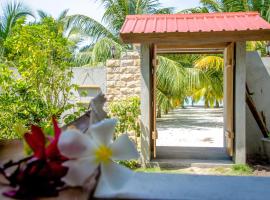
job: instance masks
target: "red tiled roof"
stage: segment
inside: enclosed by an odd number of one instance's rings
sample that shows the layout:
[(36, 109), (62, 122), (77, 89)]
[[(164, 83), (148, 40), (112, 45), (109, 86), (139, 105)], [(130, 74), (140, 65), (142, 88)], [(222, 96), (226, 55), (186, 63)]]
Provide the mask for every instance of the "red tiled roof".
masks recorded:
[(167, 14), (145, 15), (131, 15), (127, 16), (124, 24), (120, 32), (121, 34), (136, 33), (154, 33), (193, 32), (206, 32), (235, 31), (258, 30), (270, 30), (270, 24), (260, 17), (259, 12), (239, 12), (235, 13), (216, 13), (194, 14)]

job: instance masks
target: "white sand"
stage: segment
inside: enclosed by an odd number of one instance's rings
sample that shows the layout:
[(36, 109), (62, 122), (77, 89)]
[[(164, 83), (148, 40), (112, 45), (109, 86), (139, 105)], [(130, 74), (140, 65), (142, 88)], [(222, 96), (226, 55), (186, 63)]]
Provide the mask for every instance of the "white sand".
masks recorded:
[(224, 147), (223, 126), (223, 108), (216, 109), (192, 108), (180, 109), (176, 109), (167, 115), (163, 115), (162, 118), (157, 120), (157, 127), (158, 135), (157, 146), (175, 146), (198, 147)]

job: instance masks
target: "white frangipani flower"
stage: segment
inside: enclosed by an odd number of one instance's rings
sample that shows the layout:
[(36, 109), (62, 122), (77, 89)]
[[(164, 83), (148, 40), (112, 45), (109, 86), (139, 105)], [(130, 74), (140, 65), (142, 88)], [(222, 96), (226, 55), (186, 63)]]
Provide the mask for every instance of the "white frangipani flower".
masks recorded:
[(63, 165), (69, 168), (67, 175), (63, 179), (64, 182), (71, 186), (83, 186), (86, 181), (100, 164), (101, 168), (101, 179), (111, 187), (116, 189), (121, 187), (123, 183), (123, 178), (126, 179), (125, 174), (129, 174), (130, 176), (131, 171), (122, 166), (121, 166), (114, 162), (118, 160), (129, 160), (138, 158), (138, 153), (135, 147), (126, 134), (122, 135), (113, 142), (113, 134), (117, 120), (113, 119), (106, 119), (90, 127), (89, 133), (85, 134), (75, 129), (70, 129), (62, 133), (59, 140), (58, 145), (61, 154), (69, 158), (70, 160), (65, 162)]

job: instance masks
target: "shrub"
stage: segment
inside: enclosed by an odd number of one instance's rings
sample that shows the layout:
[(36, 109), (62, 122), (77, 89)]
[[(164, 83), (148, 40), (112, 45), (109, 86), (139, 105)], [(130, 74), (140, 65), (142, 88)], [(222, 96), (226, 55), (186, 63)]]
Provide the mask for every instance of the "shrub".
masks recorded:
[(70, 83), (72, 72), (69, 70), (71, 65), (70, 60), (72, 56), (71, 51), (71, 45), (67, 39), (63, 37), (62, 32), (56, 28), (57, 24), (52, 18), (48, 18), (37, 24), (25, 24), (19, 20), (11, 34), (9, 35), (4, 43), (5, 51), (5, 57), (6, 61), (2, 59), (0, 61), (0, 126), (0, 139), (4, 139), (21, 138), (20, 134), (16, 133), (15, 128), (17, 124), (21, 124), (28, 128), (30, 124), (35, 124), (45, 128), (50, 127), (52, 115), (58, 118), (65, 111), (70, 109), (74, 106), (68, 102), (75, 86)]
[(133, 170), (136, 169), (140, 168), (141, 166), (137, 160), (132, 160), (128, 161), (119, 161), (119, 165), (120, 164), (124, 166)]
[(140, 126), (139, 122), (140, 108), (140, 99), (137, 97), (132, 97), (124, 100), (117, 101), (109, 104), (109, 116), (117, 118), (119, 121), (116, 128), (116, 133), (115, 137), (118, 137), (120, 134), (128, 132), (133, 132), (135, 136), (135, 141), (137, 145), (137, 139), (140, 135)]

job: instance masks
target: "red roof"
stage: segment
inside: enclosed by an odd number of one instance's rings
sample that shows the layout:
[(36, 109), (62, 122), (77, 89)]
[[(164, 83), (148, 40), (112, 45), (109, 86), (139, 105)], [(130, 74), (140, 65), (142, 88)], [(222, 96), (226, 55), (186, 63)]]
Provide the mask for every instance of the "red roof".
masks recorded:
[(132, 33), (154, 33), (193, 32), (209, 32), (232, 31), (261, 30), (270, 30), (270, 24), (260, 17), (259, 12), (238, 12), (234, 13), (215, 13), (193, 14), (167, 14), (145, 15), (131, 15), (127, 16), (124, 24), (121, 30), (121, 34)]

